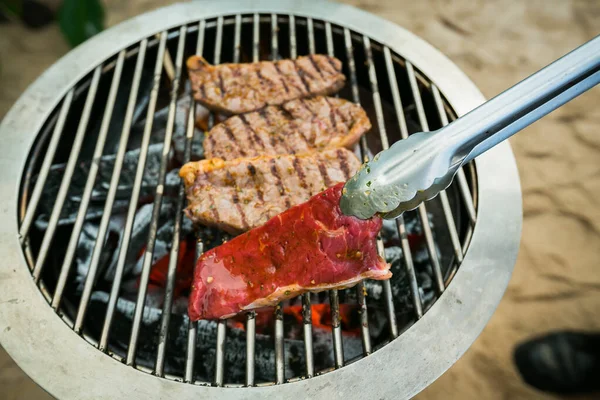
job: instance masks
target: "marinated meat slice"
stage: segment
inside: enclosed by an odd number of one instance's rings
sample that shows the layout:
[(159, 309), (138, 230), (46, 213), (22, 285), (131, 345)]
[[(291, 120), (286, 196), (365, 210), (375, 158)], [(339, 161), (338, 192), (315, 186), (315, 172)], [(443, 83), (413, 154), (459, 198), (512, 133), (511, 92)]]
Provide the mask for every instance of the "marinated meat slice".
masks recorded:
[(211, 129), (204, 139), (204, 150), (206, 159), (215, 157), (227, 160), (244, 157), (253, 157), (261, 155), (296, 154), (304, 154), (314, 151), (341, 147), (352, 148), (363, 134), (371, 128), (370, 120), (361, 106), (346, 100), (319, 96), (314, 98), (293, 100), (278, 106), (269, 106), (258, 111), (231, 117)]
[(339, 205), (344, 183), (340, 183), (313, 197), (308, 201), (292, 208), (272, 218), (265, 224), (203, 254), (196, 264), (188, 308), (190, 320), (227, 318), (239, 312), (273, 305), (308, 291), (316, 292), (334, 288), (343, 288), (352, 286), (366, 278), (380, 280), (391, 277), (390, 266), (377, 254), (376, 237), (382, 225), (382, 221), (379, 217), (363, 220), (342, 214)]
[(279, 105), (290, 100), (318, 95), (328, 95), (338, 91), (344, 86), (345, 76), (341, 73), (342, 65), (338, 59), (323, 55), (310, 55), (292, 60), (266, 61), (254, 63), (238, 64), (222, 64), (215, 66), (208, 64), (204, 58), (197, 56), (190, 57), (187, 61), (187, 66), (195, 99), (211, 110), (234, 114), (244, 113), (257, 110), (269, 105)]
[(265, 156), (227, 161), (215, 158), (186, 164), (180, 169), (180, 175), (184, 180), (188, 202), (186, 212), (189, 218), (196, 222), (209, 226), (214, 226), (233, 234), (239, 233), (262, 225), (271, 218), (295, 205), (305, 202), (313, 195), (340, 182), (345, 182), (358, 170), (360, 163), (356, 156), (347, 149), (336, 149), (302, 156)]

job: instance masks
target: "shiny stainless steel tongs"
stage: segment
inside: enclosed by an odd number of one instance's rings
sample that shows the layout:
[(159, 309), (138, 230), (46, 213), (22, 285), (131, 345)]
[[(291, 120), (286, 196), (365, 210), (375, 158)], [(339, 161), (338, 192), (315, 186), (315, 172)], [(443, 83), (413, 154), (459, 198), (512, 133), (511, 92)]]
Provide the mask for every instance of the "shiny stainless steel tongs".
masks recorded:
[(340, 205), (343, 213), (361, 218), (368, 218), (379, 212), (385, 218), (396, 218), (404, 212), (416, 208), (421, 202), (433, 198), (442, 190), (448, 187), (458, 169), (473, 159), (594, 86), (600, 82), (600, 35), (446, 126), (436, 131), (416, 133), (376, 155), (371, 162), (367, 163), (346, 183)]

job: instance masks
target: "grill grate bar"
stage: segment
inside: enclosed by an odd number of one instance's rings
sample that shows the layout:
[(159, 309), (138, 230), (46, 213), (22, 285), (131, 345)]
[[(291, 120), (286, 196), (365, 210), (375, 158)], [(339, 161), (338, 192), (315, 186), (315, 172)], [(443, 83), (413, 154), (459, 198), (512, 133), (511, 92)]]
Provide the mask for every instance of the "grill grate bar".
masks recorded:
[[(181, 74), (186, 34), (186, 26), (180, 27), (178, 47), (175, 64), (175, 77), (172, 83), (171, 94), (171, 99), (169, 107), (165, 137), (163, 144), (163, 150), (153, 207), (147, 242), (142, 264), (142, 270), (140, 276), (140, 284), (135, 308), (131, 335), (127, 353), (126, 364), (131, 365), (135, 364), (135, 358), (141, 322), (145, 305), (145, 299), (147, 292), (155, 245), (161, 206), (164, 189), (164, 185), (170, 150), (172, 133), (173, 133), (178, 91)], [(163, 31), (162, 36), (166, 37), (167, 33)]]
[[(256, 325), (256, 313), (252, 311), (247, 314), (246, 333), (246, 386), (253, 386), (255, 382), (255, 347)], [(259, 40), (259, 21), (258, 14), (255, 14), (253, 21), (253, 62), (257, 62), (259, 58), (258, 46)], [(236, 32), (236, 37), (235, 39), (236, 43), (240, 43), (240, 38)], [(238, 58), (233, 60), (235, 62), (239, 62), (239, 55)]]
[(406, 272), (408, 277), (411, 290), (412, 301), (417, 319), (420, 319), (423, 315), (423, 305), (417, 280), (409, 241), (404, 218), (401, 214), (396, 220), (396, 224), (401, 241), (401, 245), (405, 263)]
[[(312, 310), (310, 293), (304, 293), (302, 297), (303, 335), (304, 339), (306, 373), (307, 377), (312, 377), (314, 374), (314, 358), (312, 320)], [(290, 58), (293, 59), (297, 58), (297, 41), (295, 19), (295, 15), (289, 15), (290, 50)]]
[(238, 13), (235, 18), (234, 35), (234, 44), (233, 63), (240, 63), (241, 41), (241, 30), (242, 16)]
[(255, 378), (255, 347), (256, 325), (256, 316), (255, 312), (251, 312), (247, 314), (246, 335), (246, 386), (253, 386)]
[[(395, 312), (395, 308), (393, 302), (393, 296), (390, 279), (387, 279), (382, 282), (384, 294), (386, 310), (388, 315), (390, 335), (392, 340), (398, 336), (398, 326)], [(385, 250), (384, 245), (382, 240), (379, 240), (377, 243), (379, 254), (384, 254)]]
[[(476, 221), (476, 213), (474, 203), (463, 168), (460, 168), (457, 172), (456, 179), (459, 185), (459, 189), (465, 203), (470, 222), (473, 226)], [(439, 90), (436, 85), (432, 84), (431, 86), (432, 92), (440, 120), (441, 120), (442, 126), (448, 125), (449, 122)]]
[[(193, 382), (194, 370), (195, 355), (197, 338), (197, 332), (198, 322), (189, 320), (188, 329), (188, 337), (186, 359), (184, 382), (191, 383)], [(196, 261), (199, 259), (203, 252), (204, 248), (201, 239), (198, 239), (196, 243), (196, 248), (195, 257)], [(194, 121), (195, 121), (194, 117), (192, 116), (189, 118)], [(194, 107), (191, 108), (194, 110)], [(191, 113), (193, 114), (193, 110)]]
[(197, 336), (197, 328), (198, 324), (197, 321), (193, 321), (189, 320), (188, 329), (188, 336), (186, 358), (185, 371), (184, 382), (189, 383), (193, 383), (194, 369), (195, 355)]
[(332, 323), (333, 343), (334, 356), (335, 368), (340, 368), (344, 366), (344, 361), (343, 346), (340, 323), (339, 301), (339, 297), (338, 290), (330, 290), (330, 302)]
[[(224, 369), (226, 333), (227, 329), (226, 322), (225, 320), (219, 320), (217, 324), (217, 340), (216, 347), (215, 370), (215, 374), (214, 383), (218, 386), (223, 386), (224, 380)], [(223, 30), (223, 17), (219, 16), (217, 20), (214, 54), (214, 65), (220, 64)], [(214, 122), (214, 114), (210, 113), (208, 124), (209, 131), (212, 127)]]
[[(284, 382), (285, 378), (284, 349), (284, 327), (282, 303), (279, 303), (276, 307), (274, 313), (275, 318), (274, 327), (275, 364), (276, 374), (276, 383), (280, 384)], [(279, 54), (278, 41), (277, 37), (279, 28), (278, 27), (277, 14), (271, 14), (271, 58), (273, 62), (279, 59)]]
[[(437, 288), (439, 293), (443, 292), (445, 287), (440, 264), (439, 257), (431, 228), (426, 206), (426, 203), (421, 203), (418, 208), (418, 213), (426, 240), (426, 244), (432, 265)], [(429, 128), (416, 78), (414, 69), (411, 63), (407, 61), (406, 67), (413, 98), (415, 102), (420, 126), (423, 131), (429, 131)], [(453, 219), (452, 215), (446, 215), (446, 219)], [(455, 225), (451, 224), (454, 228), (454, 232), (457, 236)], [(445, 212), (450, 210), (443, 210)]]
[(53, 240), (60, 216), (71, 182), (72, 178), (80, 152), (87, 128), (92, 107), (94, 102), (100, 79), (102, 69), (99, 65), (94, 71), (93, 77), (89, 88), (81, 118), (78, 127), (71, 151), (52, 212), (40, 248), (33, 272), (34, 281), (38, 283), (49, 250)]
[(102, 217), (98, 230), (98, 235), (94, 245), (94, 249), (85, 281), (81, 299), (79, 305), (74, 327), (75, 332), (80, 333), (87, 310), (93, 286), (95, 282), (95, 278), (103, 247), (112, 211), (125, 154), (130, 131), (139, 88), (148, 42), (147, 39), (141, 43), (135, 68), (133, 81), (128, 102), (126, 113), (112, 176)]
[[(339, 294), (337, 289), (330, 290), (330, 302), (332, 325), (332, 336), (334, 352), (335, 367), (340, 369), (344, 364), (343, 341), (341, 332), (339, 302)], [(310, 54), (315, 54), (315, 44), (313, 20), (309, 18), (307, 22), (309, 41), (309, 48)], [(333, 40), (326, 39), (327, 47), (328, 56), (334, 56)], [(331, 26), (329, 23), (329, 29), (326, 28), (326, 35), (331, 35)]]
[[(378, 87), (379, 87), (377, 75), (373, 59), (370, 40), (367, 36), (363, 36), (363, 44), (368, 67), (369, 77), (373, 100), (382, 148), (385, 149), (389, 148), (389, 142), (383, 114), (381, 98)], [(389, 279), (382, 282), (385, 300), (385, 305), (389, 322), (390, 335), (393, 339), (398, 336), (398, 331), (395, 310), (391, 288), (391, 284)], [(377, 243), (380, 256), (385, 259), (385, 248), (380, 236)]]
[(274, 14), (271, 14), (271, 48), (272, 60), (275, 61), (279, 59), (278, 33), (279, 27), (278, 29), (278, 25), (277, 14), (272, 13)]
[[(456, 259), (456, 263), (454, 264), (461, 265), (463, 258), (463, 253), (458, 234), (450, 206), (450, 202), (448, 200), (448, 195), (444, 189), (440, 193), (440, 199), (444, 213), (444, 216), (448, 225), (448, 231), (450, 235), (450, 238)], [(448, 118), (444, 110), (439, 89), (433, 84), (431, 84), (431, 89), (438, 113), (443, 126), (448, 125)], [(466, 180), (465, 175), (461, 168), (458, 169), (462, 172), (462, 179)], [(471, 208), (473, 208), (473, 199), (470, 199)], [(465, 204), (470, 202), (465, 198)], [(471, 194), (469, 193), (468, 197), (470, 198)]]
[(217, 326), (216, 352), (215, 367), (215, 376), (214, 380), (216, 386), (223, 386), (224, 382), (224, 357), (226, 337), (226, 322), (222, 320), (219, 320)]
[(280, 302), (275, 308), (274, 314), (275, 320), (274, 330), (275, 338), (275, 355), (276, 377), (276, 383), (280, 384), (284, 383), (285, 378), (284, 349), (284, 334), (283, 311), (282, 305)]
[(19, 233), (21, 244), (25, 243), (40, 199), (42, 194), (45, 183), (57, 149), (72, 102), (74, 96), (75, 88), (72, 88), (67, 94), (63, 100), (57, 121), (43, 162), (35, 185), (20, 228)]
[[(368, 312), (365, 299), (366, 291), (363, 280), (356, 287), (358, 301), (360, 309), (362, 339), (363, 351), (364, 355), (370, 354), (372, 350), (371, 346), (368, 321)], [(352, 86), (353, 102), (360, 104), (360, 98), (357, 79), (356, 68), (356, 64), (354, 58), (354, 50), (351, 35), (348, 28), (344, 28), (344, 38), (350, 74), (350, 78)], [(368, 161), (368, 145), (366, 135), (363, 135), (360, 140), (360, 153), (363, 162)], [(385, 259), (384, 247), (380, 236), (377, 237), (377, 247), (380, 256)], [(370, 57), (370, 45), (365, 47), (367, 62), (369, 66), (372, 66), (372, 57)], [(389, 311), (393, 312), (393, 305), (386, 304), (389, 319)], [(395, 321), (395, 317), (391, 317), (390, 324)]]
[[(99, 168), (99, 163), (92, 163), (83, 193), (81, 197), (81, 201), (66, 252), (63, 264), (62, 264), (57, 284), (52, 300), (51, 306), (56, 310), (58, 309), (73, 260), (89, 204), (94, 185)], [(122, 70), (126, 53), (123, 49), (119, 54), (115, 67), (108, 99), (93, 155), (93, 160), (98, 160), (102, 155), (110, 124), (121, 77)]]
[(253, 24), (253, 62), (257, 62), (259, 61), (260, 39), (260, 17), (258, 13), (254, 13)]
[[(466, 250), (466, 246), (463, 248), (458, 237), (456, 226), (450, 210), (450, 205), (445, 191), (442, 191), (440, 197), (446, 218), (452, 240), (456, 261), (453, 270), (456, 270), (463, 260)], [(470, 237), (476, 218), (476, 214), (473, 200), (463, 168), (460, 168), (457, 172), (456, 179), (461, 196), (468, 214), (470, 223), (466, 237)], [(449, 123), (440, 93), (436, 85), (431, 85), (432, 92), (440, 120), (443, 127)], [(452, 276), (453, 271), (448, 271), (448, 278)]]
[(295, 16), (293, 15), (289, 15), (289, 23), (288, 21), (289, 29), (289, 33), (290, 39), (289, 43), (290, 47), (290, 58), (293, 59), (297, 58), (297, 46), (296, 25)]
[(314, 28), (313, 19), (311, 18), (307, 18), (307, 27), (308, 35), (309, 53), (311, 54), (315, 54), (316, 52), (314, 34)]
[[(118, 298), (132, 230), (137, 209), (141, 184), (143, 178), (150, 139), (160, 80), (166, 43), (166, 35), (163, 35), (160, 39), (157, 59), (155, 63), (153, 87), (151, 91), (146, 118), (146, 123), (140, 147), (140, 153), (137, 168), (125, 223), (122, 243), (119, 250), (117, 264), (108, 303), (99, 346), (99, 350), (107, 350), (109, 335), (113, 317)], [(147, 45), (143, 41), (144, 47), (144, 52)]]
[[(164, 376), (164, 364), (171, 312), (175, 282), (177, 265), (179, 258), (180, 240), (183, 206), (185, 202), (185, 188), (182, 181), (180, 184), (177, 202), (174, 227), (167, 277), (167, 282), (165, 290), (165, 295), (159, 335), (155, 373), (159, 376)], [(187, 163), (191, 158), (191, 149), (195, 129), (194, 110), (195, 107), (192, 102), (188, 115), (183, 164)]]
[[(373, 93), (373, 103), (375, 106), (375, 112), (377, 119), (377, 125), (379, 129), (379, 133), (381, 140), (381, 145), (384, 150), (389, 148), (389, 141), (387, 135), (381, 102), (381, 97), (379, 93), (379, 84), (377, 79), (377, 75), (373, 61), (373, 55), (371, 49), (371, 43), (368, 37), (365, 36), (363, 40), (369, 71), (369, 78), (371, 85), (371, 90)], [(385, 305), (388, 316), (391, 339), (398, 337), (398, 325), (396, 321), (396, 315), (392, 293), (392, 289), (389, 278), (382, 282), (385, 301)], [(377, 247), (379, 255), (385, 259), (385, 247), (381, 238), (377, 239)], [(397, 83), (393, 88), (398, 91)], [(404, 118), (401, 111), (399, 118)], [(395, 112), (398, 113), (398, 108)], [(405, 243), (408, 244), (408, 239)], [(410, 249), (408, 246), (410, 256)]]
[[(415, 309), (415, 313), (418, 319), (422, 317), (423, 313), (423, 307), (421, 299), (409, 242), (408, 239), (404, 217), (400, 216), (396, 220), (397, 229), (401, 240), (401, 244), (405, 266), (410, 285), (413, 305)], [(388, 47), (384, 47), (384, 54), (389, 83), (391, 89), (395, 112), (398, 119), (399, 129), (403, 140), (408, 137), (408, 130), (403, 111), (403, 107), (399, 91), (395, 72), (392, 61), (391, 53)]]
[(304, 342), (305, 351), (306, 373), (307, 377), (311, 377), (314, 376), (314, 362), (313, 345), (312, 322), (312, 313), (311, 304), (310, 293), (304, 293), (302, 296), (302, 306)]
[[(192, 321), (188, 319), (188, 335), (184, 381), (191, 384), (194, 380), (194, 367), (197, 336), (198, 321)], [(203, 51), (206, 22), (205, 20), (200, 20), (198, 27), (198, 37), (196, 45), (196, 54), (202, 57)], [(195, 117), (196, 105), (194, 99), (193, 94), (190, 94), (191, 99), (190, 108), (190, 119), (195, 124)], [(203, 252), (203, 242), (198, 237), (196, 244), (196, 248), (195, 259), (198, 260)]]

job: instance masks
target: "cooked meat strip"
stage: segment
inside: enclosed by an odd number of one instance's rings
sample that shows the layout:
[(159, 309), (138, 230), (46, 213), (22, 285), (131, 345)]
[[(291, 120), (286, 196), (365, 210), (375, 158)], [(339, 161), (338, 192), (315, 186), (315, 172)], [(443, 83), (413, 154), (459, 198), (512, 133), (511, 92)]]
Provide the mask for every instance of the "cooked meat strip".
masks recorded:
[(275, 216), (262, 226), (254, 229), (204, 253), (196, 264), (188, 306), (190, 320), (227, 318), (240, 312), (273, 305), (308, 291), (318, 292), (329, 289), (350, 287), (366, 278), (380, 280), (391, 277), (390, 266), (377, 254), (376, 237), (382, 225), (382, 218), (376, 217), (366, 220), (344, 215), (339, 206), (343, 182), (311, 198), (306, 202)]
[(243, 158), (226, 161), (216, 158), (188, 163), (181, 168), (180, 175), (184, 180), (188, 202), (186, 212), (189, 218), (205, 225), (218, 227), (230, 233), (235, 234), (260, 226), (274, 216), (290, 208), (307, 200), (313, 195), (339, 182), (345, 182), (358, 170), (360, 163), (356, 156), (347, 149), (340, 148), (301, 156), (263, 156), (252, 158)]
[(199, 56), (192, 56), (187, 61), (187, 66), (195, 99), (211, 110), (234, 114), (246, 113), (263, 108), (268, 105), (278, 105), (291, 100), (318, 95), (327, 95), (339, 91), (344, 85), (345, 77), (341, 72), (342, 64), (337, 58), (321, 55), (310, 55), (292, 60), (266, 61), (254, 63), (238, 64), (222, 64), (214, 66), (207, 63), (205, 59)]
[(231, 117), (211, 129), (204, 139), (204, 154), (207, 159), (215, 157), (227, 160), (243, 157), (253, 157), (261, 155), (296, 154), (304, 154), (314, 151), (341, 147), (352, 148), (363, 134), (371, 128), (370, 120), (361, 106), (343, 99), (318, 96), (314, 98), (293, 100), (278, 106), (269, 106), (259, 111)]

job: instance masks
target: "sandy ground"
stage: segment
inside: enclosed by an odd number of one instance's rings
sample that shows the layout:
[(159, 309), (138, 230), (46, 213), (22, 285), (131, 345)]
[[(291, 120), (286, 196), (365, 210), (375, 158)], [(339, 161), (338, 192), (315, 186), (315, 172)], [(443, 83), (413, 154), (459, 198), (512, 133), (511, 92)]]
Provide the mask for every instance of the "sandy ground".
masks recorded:
[[(466, 399), (502, 399), (559, 398), (539, 393), (522, 383), (510, 359), (515, 343), (534, 335), (558, 329), (600, 330), (600, 180), (600, 88), (596, 88), (532, 126), (511, 140), (518, 162), (524, 198), (524, 226), (521, 248), (514, 274), (504, 299), (487, 327), (463, 358), (444, 375), (418, 396), (422, 400), (449, 398)], [(346, 2), (391, 20), (424, 38), (447, 55), (464, 70), (487, 97), (491, 97), (587, 40), (600, 33), (600, 1), (569, 0), (435, 1), (354, 0)], [(68, 50), (55, 25), (34, 33), (16, 25), (1, 25), (0, 30), (0, 118), (24, 89), (48, 66)], [(20, 371), (5, 353), (0, 350), (0, 393), (4, 399), (44, 399), (49, 397)], [(130, 1), (106, 0), (109, 26), (132, 16), (171, 2), (156, 0), (140, 0)]]

